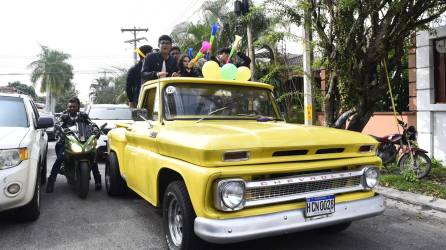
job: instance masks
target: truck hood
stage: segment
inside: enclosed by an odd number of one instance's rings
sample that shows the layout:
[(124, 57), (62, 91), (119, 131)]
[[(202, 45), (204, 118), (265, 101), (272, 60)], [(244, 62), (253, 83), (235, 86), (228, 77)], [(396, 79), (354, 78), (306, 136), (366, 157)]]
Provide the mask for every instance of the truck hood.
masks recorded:
[[(369, 136), (360, 133), (349, 131), (316, 126), (306, 126), (279, 122), (235, 121), (201, 121), (200, 123), (192, 122), (177, 122), (163, 126), (157, 137), (159, 153), (165, 155), (203, 166), (216, 166), (250, 164), (328, 159), (352, 157), (373, 156), (375, 151), (359, 153), (359, 147), (365, 145), (371, 145), (376, 148), (377, 142)], [(224, 161), (223, 156), (225, 151), (249, 151), (250, 156), (248, 160), (240, 161)]]
[(93, 122), (99, 127), (106, 123), (107, 123), (105, 129), (111, 129), (116, 128), (116, 124), (119, 123), (132, 123), (135, 121), (131, 120), (92, 120), (92, 122)]
[(20, 143), (21, 143), (23, 139), (29, 131), (29, 128), (25, 127), (0, 127), (0, 149), (20, 148)]

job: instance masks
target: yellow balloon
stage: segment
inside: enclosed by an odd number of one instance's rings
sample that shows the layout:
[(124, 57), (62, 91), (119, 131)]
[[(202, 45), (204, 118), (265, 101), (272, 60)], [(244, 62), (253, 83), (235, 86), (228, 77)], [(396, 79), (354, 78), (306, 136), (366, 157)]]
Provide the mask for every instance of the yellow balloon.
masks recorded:
[(251, 71), (248, 67), (244, 66), (240, 66), (242, 67), (238, 67), (237, 70), (236, 80), (241, 80), (246, 81), (250, 79), (251, 77)]
[(210, 60), (212, 61), (208, 61), (203, 65), (202, 70), (202, 71), (204, 78), (216, 79), (220, 79), (220, 67), (217, 62)]

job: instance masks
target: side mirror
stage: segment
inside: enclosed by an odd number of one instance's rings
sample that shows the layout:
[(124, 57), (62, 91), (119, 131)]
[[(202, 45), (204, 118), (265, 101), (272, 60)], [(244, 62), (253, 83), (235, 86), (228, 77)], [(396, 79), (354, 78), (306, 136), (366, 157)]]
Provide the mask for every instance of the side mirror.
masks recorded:
[(148, 113), (146, 109), (132, 109), (132, 119), (135, 121), (146, 121), (148, 118)]
[(45, 129), (51, 127), (55, 126), (54, 125), (54, 123), (53, 118), (49, 117), (39, 117), (37, 124), (37, 128), (40, 129)]

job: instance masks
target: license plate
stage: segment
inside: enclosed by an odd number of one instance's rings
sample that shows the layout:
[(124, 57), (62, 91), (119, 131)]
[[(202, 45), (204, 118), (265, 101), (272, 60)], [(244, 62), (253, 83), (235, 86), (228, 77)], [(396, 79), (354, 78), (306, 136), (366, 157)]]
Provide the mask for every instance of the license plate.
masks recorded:
[(311, 217), (330, 214), (335, 212), (335, 195), (328, 195), (326, 196), (306, 198), (305, 216), (307, 217)]

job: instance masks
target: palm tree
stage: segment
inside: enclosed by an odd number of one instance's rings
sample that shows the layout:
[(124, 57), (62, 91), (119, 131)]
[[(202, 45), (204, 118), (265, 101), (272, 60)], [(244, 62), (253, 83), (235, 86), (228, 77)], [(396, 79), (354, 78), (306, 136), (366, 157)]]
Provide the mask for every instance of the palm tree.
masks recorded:
[(73, 67), (65, 61), (70, 58), (70, 55), (56, 50), (52, 50), (45, 46), (41, 46), (42, 52), (38, 55), (38, 59), (30, 64), (29, 67), (32, 68), (31, 81), (35, 85), (40, 79), (40, 92), (46, 93), (46, 110), (53, 113), (55, 110), (56, 100), (56, 96), (62, 96), (66, 90), (72, 88), (73, 71)]

